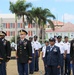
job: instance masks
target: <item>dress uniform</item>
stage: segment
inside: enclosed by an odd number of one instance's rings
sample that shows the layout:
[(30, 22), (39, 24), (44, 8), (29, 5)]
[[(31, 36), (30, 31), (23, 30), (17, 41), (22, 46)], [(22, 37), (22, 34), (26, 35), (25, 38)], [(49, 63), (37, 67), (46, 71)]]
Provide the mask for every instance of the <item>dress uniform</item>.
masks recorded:
[(66, 36), (64, 37), (65, 41), (64, 42), (65, 46), (64, 46), (66, 51), (65, 54), (65, 75), (70, 75), (71, 68), (70, 65), (70, 43), (68, 41), (68, 37)]
[(47, 61), (45, 61), (47, 68), (47, 75), (59, 75), (59, 70), (57, 69), (59, 69), (61, 64), (60, 55), (60, 48), (57, 46), (55, 46), (55, 39), (54, 38), (50, 38), (49, 40), (50, 46), (47, 46), (46, 51), (45, 60)]
[(32, 74), (34, 73), (34, 69), (35, 61), (35, 56), (34, 52), (35, 54), (34, 47), (33, 37), (29, 37), (29, 41), (31, 41), (32, 49), (32, 61), (29, 65), (29, 73)]
[(49, 41), (45, 41), (45, 46), (43, 46), (42, 51), (42, 57), (44, 65), (45, 74), (43, 75), (47, 75), (47, 68), (45, 62), (45, 60), (46, 48), (49, 44)]
[(70, 51), (70, 55), (72, 63), (73, 73), (73, 75), (74, 75), (74, 38), (71, 42)]
[(27, 33), (26, 31), (22, 29), (21, 31), (20, 29), (20, 38), (17, 42), (17, 49), (16, 53), (17, 61), (18, 71), (19, 75), (29, 75), (28, 72), (28, 63), (31, 63), (32, 59), (32, 49), (31, 42), (24, 37), (28, 34)]
[(38, 37), (35, 35), (34, 38), (34, 44), (35, 56), (35, 70), (36, 72), (39, 71), (39, 61), (40, 51), (41, 45), (37, 40)]
[(63, 72), (64, 68), (64, 54), (65, 50), (64, 47), (64, 43), (61, 41), (62, 37), (63, 36), (58, 36), (57, 39), (57, 43), (54, 44), (60, 48), (61, 58), (61, 72), (60, 70), (61, 75), (63, 75), (64, 71)]
[(4, 38), (6, 34), (5, 32), (1, 31), (0, 33), (3, 33), (1, 34), (0, 34), (1, 38), (0, 39), (0, 75), (6, 75), (6, 62), (8, 62), (10, 60), (11, 52), (10, 42), (8, 41)]

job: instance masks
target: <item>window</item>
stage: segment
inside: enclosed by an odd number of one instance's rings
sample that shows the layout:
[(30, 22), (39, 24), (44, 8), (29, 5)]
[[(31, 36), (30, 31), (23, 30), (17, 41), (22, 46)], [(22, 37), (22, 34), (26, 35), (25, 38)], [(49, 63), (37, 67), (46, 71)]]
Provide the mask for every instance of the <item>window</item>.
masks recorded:
[(36, 35), (36, 32), (34, 31), (32, 31), (33, 36)]
[(15, 31), (10, 31), (10, 36), (14, 36), (15, 35)]
[(1, 27), (6, 28), (6, 23), (1, 24), (4, 26)]
[(32, 27), (36, 27), (35, 23), (32, 23)]
[(10, 28), (14, 28), (14, 23), (10, 23)]
[(11, 30), (10, 35), (11, 36), (13, 36), (13, 32)]
[(21, 28), (21, 26), (19, 22), (17, 25), (17, 28)]

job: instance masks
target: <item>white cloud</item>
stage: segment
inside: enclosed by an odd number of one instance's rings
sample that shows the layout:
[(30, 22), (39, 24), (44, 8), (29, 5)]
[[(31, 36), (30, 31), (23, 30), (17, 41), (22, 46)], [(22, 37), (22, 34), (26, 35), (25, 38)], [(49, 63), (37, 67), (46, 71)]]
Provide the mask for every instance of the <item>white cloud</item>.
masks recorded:
[(74, 0), (56, 0), (54, 1), (61, 2), (74, 2)]
[(66, 13), (62, 16), (62, 20), (63, 19), (66, 21), (73, 21), (74, 19), (74, 14), (70, 14)]

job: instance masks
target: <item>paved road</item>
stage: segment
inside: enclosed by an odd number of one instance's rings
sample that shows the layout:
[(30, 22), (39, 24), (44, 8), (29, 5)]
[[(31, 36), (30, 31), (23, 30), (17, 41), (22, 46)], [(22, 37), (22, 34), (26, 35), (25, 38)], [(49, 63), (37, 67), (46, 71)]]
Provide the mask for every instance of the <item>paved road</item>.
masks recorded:
[[(15, 60), (10, 60), (7, 64), (7, 75), (18, 75), (17, 70), (17, 61)], [(43, 63), (40, 57), (39, 61), (39, 65), (40, 69), (39, 72), (36, 72), (32, 75), (43, 75), (44, 74), (44, 70)], [(12, 52), (12, 56), (15, 56), (15, 54), (16, 53)]]

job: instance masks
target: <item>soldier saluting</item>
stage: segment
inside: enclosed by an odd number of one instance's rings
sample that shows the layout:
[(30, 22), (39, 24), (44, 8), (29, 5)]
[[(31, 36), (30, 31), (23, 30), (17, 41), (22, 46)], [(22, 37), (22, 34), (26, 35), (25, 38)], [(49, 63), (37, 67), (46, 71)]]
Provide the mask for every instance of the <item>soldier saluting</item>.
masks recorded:
[(10, 42), (5, 39), (6, 33), (3, 31), (1, 31), (0, 34), (0, 75), (6, 75), (6, 62), (8, 62), (10, 60), (11, 52)]
[(19, 75), (29, 75), (28, 72), (28, 63), (31, 63), (32, 59), (32, 51), (31, 42), (29, 41), (25, 38), (28, 33), (23, 29), (19, 31), (20, 35), (20, 38), (17, 42), (17, 48), (16, 55), (17, 59), (18, 71)]

